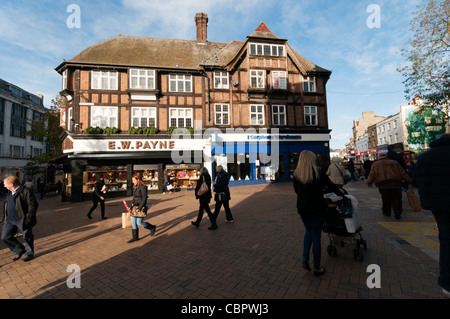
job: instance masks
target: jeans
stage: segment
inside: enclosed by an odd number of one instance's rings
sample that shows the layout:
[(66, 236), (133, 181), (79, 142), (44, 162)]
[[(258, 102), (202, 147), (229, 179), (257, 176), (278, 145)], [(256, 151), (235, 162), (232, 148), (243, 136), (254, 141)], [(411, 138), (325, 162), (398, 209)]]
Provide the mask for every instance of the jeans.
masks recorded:
[(439, 262), (440, 274), (438, 278), (438, 283), (444, 290), (450, 291), (450, 212), (446, 212), (432, 211), (436, 221), (439, 231), (438, 237), (440, 242), (440, 247)]
[(312, 247), (314, 262), (314, 270), (319, 270), (321, 265), (321, 234), (324, 221), (324, 217), (315, 218), (300, 216), (305, 226), (306, 230), (303, 243), (303, 261), (309, 261), (309, 257), (311, 248)]
[[(26, 257), (33, 257), (34, 253), (34, 236), (31, 229), (22, 229), (21, 221), (10, 221), (6, 220), (3, 226), (2, 234), (1, 238), (10, 249), (12, 251), (18, 255), (25, 253)], [(14, 237), (17, 232), (17, 228), (22, 232), (23, 238), (25, 242), (25, 247)]]
[(151, 226), (151, 224), (147, 222), (143, 222), (143, 217), (131, 217), (132, 223), (132, 229), (134, 229), (134, 230), (138, 229), (138, 226), (146, 228), (147, 227)]

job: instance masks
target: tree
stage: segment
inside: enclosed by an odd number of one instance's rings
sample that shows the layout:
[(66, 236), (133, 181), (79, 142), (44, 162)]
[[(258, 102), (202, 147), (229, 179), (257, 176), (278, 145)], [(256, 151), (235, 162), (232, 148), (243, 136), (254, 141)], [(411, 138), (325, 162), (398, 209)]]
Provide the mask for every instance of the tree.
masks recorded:
[(443, 112), (430, 106), (424, 106), (419, 108), (409, 114), (406, 120), (408, 135), (408, 142), (412, 148), (416, 148), (420, 149), (423, 145), (428, 145), (445, 132), (445, 126), (446, 120)]
[(410, 29), (413, 37), (409, 40), (407, 48), (402, 50), (402, 54), (408, 62), (408, 65), (398, 68), (398, 71), (406, 78), (404, 79), (406, 99), (410, 100), (417, 95), (423, 99), (425, 105), (429, 105), (439, 109), (443, 108), (447, 116), (447, 106), (450, 101), (450, 0), (427, 0), (426, 2), (418, 6), (410, 25)]
[(38, 119), (33, 120), (29, 120), (30, 127), (30, 131), (26, 131), (25, 134), (31, 136), (36, 140), (45, 142), (49, 151), (41, 154), (40, 156), (33, 158), (33, 160), (39, 163), (46, 163), (50, 159), (62, 155), (62, 144), (60, 139), (63, 129), (60, 125), (60, 116), (61, 106), (65, 104), (65, 99), (59, 95), (54, 100), (53, 98), (49, 111)]

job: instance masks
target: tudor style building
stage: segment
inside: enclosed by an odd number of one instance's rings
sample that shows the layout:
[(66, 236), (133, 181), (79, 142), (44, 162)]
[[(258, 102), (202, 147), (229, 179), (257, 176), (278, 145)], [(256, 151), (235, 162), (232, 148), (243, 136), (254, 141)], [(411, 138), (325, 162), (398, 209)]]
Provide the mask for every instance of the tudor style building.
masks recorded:
[[(60, 64), (56, 69), (62, 76), (62, 95), (67, 98), (66, 108), (62, 110), (61, 125), (67, 130), (63, 146), (65, 157), (65, 198), (76, 202), (90, 197), (95, 174), (104, 174), (111, 193), (130, 195), (132, 172), (141, 171), (152, 189), (162, 192), (164, 171), (172, 171), (172, 181), (178, 188), (194, 188), (200, 166), (206, 166), (211, 172), (216, 163), (222, 164), (232, 176), (232, 183), (240, 185), (275, 180), (290, 180), (300, 150), (309, 149), (320, 154), (329, 155), (329, 132), (327, 114), (326, 84), (332, 72), (316, 65), (295, 51), (286, 40), (272, 33), (263, 21), (243, 42), (234, 40), (228, 43), (207, 41), (207, 14), (197, 13), (195, 17), (197, 32), (197, 40), (181, 40), (134, 36), (118, 35), (89, 47), (74, 57)], [(120, 134), (84, 134), (97, 126), (101, 128), (118, 128)], [(171, 135), (173, 128), (191, 128), (196, 134), (180, 137)], [(132, 128), (154, 128), (151, 134), (130, 134)], [(214, 129), (214, 134), (204, 134)]]

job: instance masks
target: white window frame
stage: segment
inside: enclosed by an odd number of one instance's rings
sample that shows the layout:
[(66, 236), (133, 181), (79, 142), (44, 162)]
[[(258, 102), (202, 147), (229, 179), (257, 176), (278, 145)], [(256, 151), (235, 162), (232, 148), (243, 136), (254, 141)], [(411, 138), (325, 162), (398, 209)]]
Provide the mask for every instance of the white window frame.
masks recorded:
[[(130, 89), (134, 89), (153, 90), (155, 89), (156, 75), (156, 74), (155, 70), (147, 69), (130, 69), (129, 72), (129, 85)], [(132, 82), (135, 81), (135, 83)]]
[(272, 71), (272, 78), (273, 88), (276, 89), (287, 89), (287, 72), (285, 71)]
[[(286, 124), (286, 106), (284, 105), (272, 105), (272, 124), (278, 126), (285, 126)], [(284, 120), (282, 121), (281, 122), (281, 117)], [(278, 120), (276, 124), (276, 119)]]
[(215, 71), (213, 72), (214, 76), (214, 88), (219, 89), (229, 89), (229, 73), (227, 72), (219, 71)]
[(110, 71), (92, 70), (91, 73), (91, 89), (112, 90), (118, 90), (118, 72), (116, 71)]
[(281, 57), (285, 56), (285, 49), (284, 45), (269, 44), (255, 43), (249, 43), (249, 49), (250, 55), (274, 56), (278, 56)]
[[(193, 108), (169, 108), (169, 127), (186, 128), (193, 127)], [(179, 126), (179, 119), (183, 119), (184, 124), (183, 126)], [(173, 119), (177, 120), (176, 121), (176, 125), (174, 126), (172, 122)], [(190, 120), (190, 125), (187, 124), (187, 120)], [(188, 115), (190, 112), (190, 116)]]
[(73, 117), (73, 107), (71, 107), (67, 109), (68, 119), (67, 125), (68, 131), (71, 131), (72, 129), (72, 121), (71, 121)]
[(307, 77), (303, 76), (303, 88), (304, 92), (316, 92), (316, 78), (314, 77)]
[[(316, 126), (318, 125), (317, 106), (304, 105), (304, 114), (305, 126)], [(315, 110), (314, 111), (314, 112), (311, 111)], [(309, 121), (309, 125), (308, 123)]]
[(67, 88), (67, 75), (68, 71), (67, 69), (63, 71), (62, 74), (62, 90), (68, 89)]
[[(250, 84), (249, 82), (250, 88), (258, 89), (262, 89), (265, 88), (265, 79), (266, 75), (265, 70), (250, 70)], [(253, 79), (255, 79), (255, 83), (256, 85), (257, 86), (253, 85)]]
[(263, 104), (251, 104), (249, 105), (250, 109), (250, 124), (253, 125), (264, 125), (265, 123), (265, 114), (264, 110), (265, 108)]
[(218, 125), (230, 125), (230, 108), (229, 104), (217, 103), (214, 105), (215, 117), (215, 124)]
[(118, 106), (91, 106), (90, 124), (93, 128), (97, 126), (101, 128), (110, 127), (118, 127)]
[[(170, 74), (169, 77), (169, 92), (192, 92), (193, 87), (192, 83), (193, 83), (192, 75), (191, 75)], [(173, 90), (172, 84), (174, 84), (174, 88)], [(189, 85), (189, 87), (186, 86)]]
[[(136, 127), (144, 128), (147, 127), (157, 127), (157, 108), (155, 107), (132, 107), (131, 110), (131, 126)], [(135, 125), (135, 121), (136, 119), (139, 124), (140, 125)], [(144, 119), (146, 123), (143, 127), (142, 123)], [(155, 125), (151, 125), (151, 120), (153, 120)]]

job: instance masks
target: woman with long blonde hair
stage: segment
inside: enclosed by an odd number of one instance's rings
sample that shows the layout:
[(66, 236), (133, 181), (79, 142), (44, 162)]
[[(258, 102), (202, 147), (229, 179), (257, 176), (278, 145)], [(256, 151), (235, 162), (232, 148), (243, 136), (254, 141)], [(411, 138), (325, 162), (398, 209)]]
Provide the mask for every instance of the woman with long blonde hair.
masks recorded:
[(303, 245), (303, 258), (302, 267), (310, 272), (309, 259), (310, 251), (312, 246), (314, 261), (314, 275), (319, 276), (325, 272), (325, 268), (321, 266), (320, 260), (321, 254), (321, 235), (325, 214), (327, 210), (327, 203), (323, 196), (324, 189), (328, 189), (340, 196), (344, 194), (333, 184), (324, 171), (320, 170), (317, 164), (317, 158), (315, 154), (308, 150), (304, 150), (300, 154), (297, 166), (293, 174), (293, 182), (295, 191), (297, 195), (297, 210), (306, 228)]

